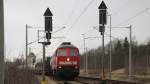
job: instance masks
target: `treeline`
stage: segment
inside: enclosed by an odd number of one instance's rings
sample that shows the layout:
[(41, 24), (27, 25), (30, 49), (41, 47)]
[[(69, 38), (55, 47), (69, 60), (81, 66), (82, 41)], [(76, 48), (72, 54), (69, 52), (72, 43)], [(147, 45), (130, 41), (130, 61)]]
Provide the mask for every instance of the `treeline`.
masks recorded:
[[(133, 75), (140, 74), (148, 74), (150, 69), (149, 67), (150, 61), (149, 63), (150, 57), (150, 41), (149, 41), (145, 44), (138, 44), (138, 42), (134, 40), (133, 42), (132, 40), (132, 73)], [(129, 42), (127, 38), (127, 37), (121, 40), (113, 40), (112, 43), (112, 71), (113, 71), (124, 68), (125, 69), (125, 73), (128, 74), (129, 62)], [(102, 59), (102, 48), (101, 46), (96, 49), (92, 49), (85, 52), (87, 53), (82, 54), (81, 57), (81, 69), (84, 70), (85, 68), (85, 56), (87, 56), (88, 62), (88, 72), (91, 73), (99, 73), (101, 69)], [(110, 56), (109, 49), (110, 43), (105, 46), (105, 52), (104, 63), (105, 67), (104, 67), (106, 72), (108, 72), (109, 68), (109, 54)]]

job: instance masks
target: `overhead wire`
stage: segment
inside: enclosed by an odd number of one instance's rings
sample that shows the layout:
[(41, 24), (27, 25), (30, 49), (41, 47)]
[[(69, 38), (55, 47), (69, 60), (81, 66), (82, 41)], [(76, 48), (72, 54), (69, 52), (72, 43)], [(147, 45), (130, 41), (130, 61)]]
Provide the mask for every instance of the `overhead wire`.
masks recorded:
[(145, 8), (145, 9), (139, 12), (133, 16), (132, 16), (126, 20), (118, 24), (118, 25), (122, 25), (122, 24), (126, 23), (131, 20), (144, 13), (148, 11), (150, 8)]
[[(69, 22), (72, 16), (75, 12), (75, 10), (78, 8), (75, 8), (79, 6), (78, 5), (77, 3), (81, 0), (74, 0), (74, 3), (72, 7), (72, 10), (65, 23), (63, 24), (67, 25)], [(61, 40), (61, 41), (58, 42), (60, 43), (64, 41), (65, 40)]]
[(70, 20), (72, 16), (77, 8), (75, 7), (78, 7), (78, 4), (77, 4), (79, 0), (74, 0), (74, 3), (72, 7), (72, 10), (69, 16), (68, 17), (66, 22), (64, 23), (67, 24), (68, 24), (68, 23)]
[(83, 10), (73, 23), (66, 33), (68, 33), (70, 30), (71, 29), (74, 27), (81, 17), (87, 10), (90, 6), (95, 0), (91, 0)]
[[(120, 12), (122, 8), (124, 8), (128, 5), (129, 1), (130, 1), (132, 0), (127, 0), (124, 4), (119, 7), (116, 7), (119, 9), (115, 9), (115, 10)], [(117, 13), (118, 12), (114, 12), (113, 14), (112, 12), (112, 15), (116, 15)]]
[[(91, 0), (86, 6), (80, 14), (75, 20), (73, 23), (72, 25), (71, 23), (71, 25), (68, 29), (64, 34), (65, 35), (67, 35), (70, 30), (74, 27), (81, 17), (87, 10), (89, 7), (95, 0)], [(61, 40), (62, 43), (65, 39), (62, 39), (64, 40)], [(72, 11), (73, 13), (75, 12), (73, 11)], [(70, 18), (71, 18), (71, 17), (70, 16)], [(67, 23), (67, 22), (66, 21), (66, 23)]]
[[(140, 12), (126, 20), (118, 24), (119, 25), (127, 22), (137, 17), (137, 16), (142, 14), (142, 12), (144, 12), (148, 10), (149, 10), (149, 7), (148, 7), (144, 9), (146, 10), (144, 11), (144, 10)], [(131, 4), (131, 1), (129, 0), (128, 0), (124, 3), (126, 4), (124, 4), (119, 7), (116, 8), (118, 8), (117, 11), (121, 11), (121, 8), (125, 8), (126, 6), (129, 2), (130, 1)], [(117, 12), (116, 12), (112, 13), (110, 14), (113, 15), (117, 14)], [(145, 3), (142, 4), (144, 5)], [(141, 1), (143, 2), (145, 1)], [(148, 1), (149, 0), (147, 0), (147, 1)]]

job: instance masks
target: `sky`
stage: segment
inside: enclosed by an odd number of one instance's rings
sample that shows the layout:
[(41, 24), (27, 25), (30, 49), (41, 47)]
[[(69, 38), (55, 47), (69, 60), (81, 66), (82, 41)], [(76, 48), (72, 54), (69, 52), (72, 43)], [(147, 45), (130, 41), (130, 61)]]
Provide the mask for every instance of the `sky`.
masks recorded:
[[(4, 7), (5, 37), (5, 41), (6, 59), (10, 59), (10, 60), (21, 57), (21, 56), (25, 57), (25, 25), (28, 24), (28, 25), (34, 27), (27, 30), (29, 31), (28, 35), (29, 37), (28, 42), (31, 42), (37, 40), (38, 38), (37, 34), (38, 30), (44, 30), (44, 17), (43, 15), (46, 9), (47, 8), (51, 8), (50, 9), (53, 14), (53, 30), (55, 33), (52, 34), (51, 45), (46, 47), (46, 56), (51, 56), (54, 52), (57, 47), (63, 42), (65, 41), (70, 42), (79, 48), (81, 54), (82, 52), (83, 54), (83, 36), (80, 34), (85, 34), (85, 37), (101, 37), (99, 32), (94, 27), (98, 28), (99, 15), (98, 8), (101, 2), (101, 0), (4, 0)], [(114, 27), (126, 27), (132, 25), (132, 32), (134, 39), (135, 39), (140, 43), (145, 43), (149, 38), (150, 40), (150, 23), (149, 25), (150, 19), (150, 1), (148, 0), (102, 0), (106, 3), (108, 10), (108, 14), (111, 15), (111, 20), (113, 28)], [(121, 28), (123, 29), (112, 29), (112, 36), (119, 39), (124, 39), (124, 38), (129, 36), (129, 29)], [(87, 39), (85, 40), (87, 49), (91, 49), (96, 48), (102, 44), (101, 42), (102, 42), (101, 38), (95, 38), (91, 39)], [(37, 42), (28, 46), (30, 47), (29, 51), (33, 52), (37, 55), (37, 59), (42, 57), (42, 45)], [(109, 39), (107, 36), (105, 39), (105, 44), (109, 43)], [(108, 21), (106, 27), (108, 27), (110, 23), (110, 19), (108, 16)], [(109, 34), (109, 28), (106, 28), (105, 34)], [(64, 28), (60, 31), (56, 32), (55, 31), (56, 31), (62, 28)], [(43, 28), (38, 28), (38, 27), (42, 27)]]

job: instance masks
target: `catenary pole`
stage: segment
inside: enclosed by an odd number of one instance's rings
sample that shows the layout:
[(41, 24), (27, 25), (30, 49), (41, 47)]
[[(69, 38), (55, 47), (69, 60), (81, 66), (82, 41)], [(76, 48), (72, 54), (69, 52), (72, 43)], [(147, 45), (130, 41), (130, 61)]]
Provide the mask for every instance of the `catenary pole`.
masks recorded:
[(132, 29), (131, 24), (129, 28), (130, 30), (130, 39), (129, 52), (129, 79), (131, 79), (132, 73)]
[(83, 40), (84, 50), (85, 57), (84, 58), (84, 62), (85, 66), (84, 64), (85, 68), (85, 74), (87, 72), (86, 67), (87, 63), (86, 65), (86, 55), (85, 42), (85, 35), (84, 34), (80, 34), (83, 36)]
[(111, 50), (109, 50), (110, 54), (109, 52), (110, 60), (109, 58), (110, 62), (109, 75), (110, 80), (111, 79), (111, 75), (112, 63), (112, 47), (111, 34), (111, 15), (109, 15), (110, 19), (110, 45), (109, 49)]
[(26, 60), (25, 65), (27, 69), (28, 66), (27, 62), (28, 50), (28, 25), (26, 23)]
[(4, 84), (4, 11), (3, 4), (3, 0), (0, 0), (0, 84)]

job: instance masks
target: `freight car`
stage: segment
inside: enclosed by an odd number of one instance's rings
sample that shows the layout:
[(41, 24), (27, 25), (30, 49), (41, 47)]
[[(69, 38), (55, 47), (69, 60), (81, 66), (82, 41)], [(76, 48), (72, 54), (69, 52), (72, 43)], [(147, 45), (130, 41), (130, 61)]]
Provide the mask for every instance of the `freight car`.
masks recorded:
[[(45, 67), (44, 65), (45, 70), (44, 68), (45, 72), (45, 75), (49, 75), (53, 72), (50, 71), (52, 71), (50, 65), (50, 61), (51, 57), (46, 57), (45, 62)], [(43, 70), (43, 64), (42, 60), (40, 61), (35, 64), (34, 73), (38, 75), (41, 75)]]

